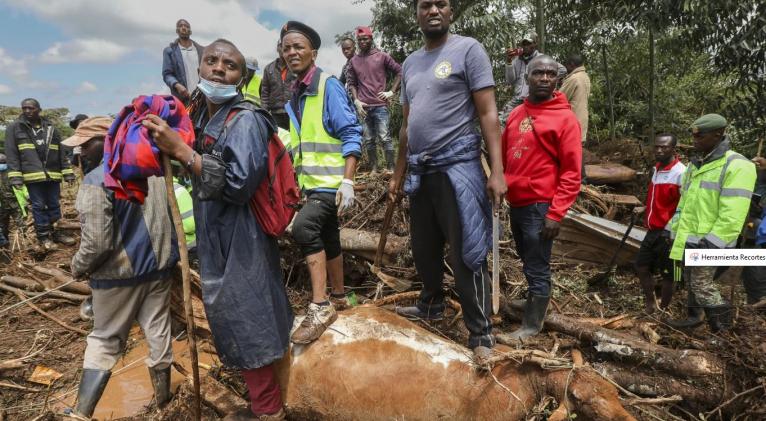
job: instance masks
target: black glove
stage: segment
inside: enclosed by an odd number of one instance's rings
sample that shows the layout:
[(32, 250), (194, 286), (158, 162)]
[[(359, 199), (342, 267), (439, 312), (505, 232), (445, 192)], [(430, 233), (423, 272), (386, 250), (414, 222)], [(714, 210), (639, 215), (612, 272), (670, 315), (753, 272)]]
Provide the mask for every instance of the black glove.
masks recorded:
[(9, 179), (11, 185), (15, 187), (21, 188), (24, 184), (23, 179), (22, 177), (13, 177)]
[(64, 181), (71, 183), (75, 181), (75, 175), (73, 174), (64, 174), (63, 177)]

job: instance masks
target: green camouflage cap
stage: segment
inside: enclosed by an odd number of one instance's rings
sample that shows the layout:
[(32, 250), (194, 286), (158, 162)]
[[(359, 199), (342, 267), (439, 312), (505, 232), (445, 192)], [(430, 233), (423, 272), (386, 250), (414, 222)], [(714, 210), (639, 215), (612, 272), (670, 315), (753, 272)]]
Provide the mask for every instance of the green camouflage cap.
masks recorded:
[(725, 128), (728, 124), (726, 119), (722, 116), (718, 114), (706, 114), (694, 121), (690, 127), (691, 133), (703, 133), (722, 128)]

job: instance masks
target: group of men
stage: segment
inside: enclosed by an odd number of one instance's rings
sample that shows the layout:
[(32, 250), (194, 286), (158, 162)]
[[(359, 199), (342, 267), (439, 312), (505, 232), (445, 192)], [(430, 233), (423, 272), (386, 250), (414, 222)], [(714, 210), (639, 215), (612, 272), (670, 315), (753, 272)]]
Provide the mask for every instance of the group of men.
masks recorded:
[[(521, 44), (530, 49), (508, 63), (518, 97), (501, 132), (490, 58), (477, 40), (449, 32), (453, 14), (448, 0), (412, 0), (424, 44), (400, 65), (373, 47), (370, 28), (356, 29), (357, 54), (351, 38), (340, 45), (348, 59), (340, 81), (315, 65), (322, 38), (308, 25), (290, 20), (281, 29), (277, 59), (265, 67), (262, 78), (254, 79), (254, 65), (229, 41), (220, 38), (204, 48), (191, 41), (188, 21), (177, 21), (178, 40), (166, 48), (162, 74), (175, 96), (193, 104), (196, 139), (192, 148), (162, 119), (152, 114), (142, 122), (160, 150), (182, 165), (192, 179), (197, 248), (206, 314), (219, 357), (226, 366), (242, 371), (252, 405), (245, 411), (228, 415), (227, 419), (284, 419), (284, 410), (273, 364), (288, 352), (290, 342), (306, 345), (318, 339), (337, 317), (336, 308), (346, 304), (338, 218), (354, 204), (354, 176), (365, 145), (369, 156), (373, 136), (382, 142), (388, 165), (396, 163), (389, 187), (391, 201), (402, 192), (409, 196), (412, 255), (423, 286), (415, 306), (396, 308), (398, 315), (417, 320), (441, 320), (446, 298), (443, 286), (445, 245), (468, 335), (468, 344), (480, 365), (492, 356), (495, 343), (491, 319), (491, 285), (487, 262), (493, 219), (505, 201), (510, 205), (513, 236), (528, 284), (522, 325), (505, 339), (522, 341), (540, 332), (552, 294), (550, 254), (562, 220), (580, 192), (583, 141), (587, 123), (565, 93), (558, 90), (563, 66), (535, 49), (532, 37)], [(170, 272), (178, 260), (178, 250), (161, 178), (151, 177), (143, 205), (117, 198), (104, 185), (103, 146), (112, 118), (94, 117), (80, 121), (73, 136), (62, 143), (39, 117), (39, 103), (25, 100), (19, 123), (9, 127), (15, 151), (9, 154), (9, 178), (28, 184), (39, 237), (62, 240), (51, 227), (61, 212), (45, 196), (57, 193), (58, 181), (72, 173), (59, 145), (79, 147), (84, 177), (75, 205), (82, 219), (81, 244), (71, 264), (73, 277), (87, 277), (93, 290), (94, 329), (88, 337), (75, 415), (91, 417), (135, 321), (142, 326), (151, 352), (147, 360), (158, 406), (171, 399), (169, 377), (172, 360), (169, 307)], [(705, 115), (691, 125), (696, 149), (701, 157), (685, 168), (675, 155), (676, 137), (666, 133), (655, 139), (656, 165), (649, 191), (646, 221), (649, 232), (637, 265), (649, 312), (656, 306), (652, 268), (666, 257), (681, 262), (686, 248), (730, 248), (736, 245), (755, 182), (754, 164), (730, 149), (723, 116)], [(277, 240), (266, 234), (249, 207), (252, 196), (267, 175), (269, 138), (281, 128), (291, 132), (287, 144), (305, 202), (293, 221), (291, 234), (307, 263), (313, 293), (305, 315), (296, 328), (284, 285)], [(703, 311), (714, 332), (730, 326), (730, 307), (716, 290), (710, 268), (685, 267), (689, 293), (689, 319), (676, 324), (682, 328), (700, 324)], [(387, 106), (399, 87), (403, 116), (396, 159), (387, 136)], [(574, 55), (565, 64), (573, 98), (590, 90), (581, 57)], [(663, 266), (660, 308), (668, 306), (673, 289), (671, 266)], [(488, 154), (489, 175), (482, 169), (482, 138)], [(247, 95), (253, 80), (260, 84), (257, 101)]]

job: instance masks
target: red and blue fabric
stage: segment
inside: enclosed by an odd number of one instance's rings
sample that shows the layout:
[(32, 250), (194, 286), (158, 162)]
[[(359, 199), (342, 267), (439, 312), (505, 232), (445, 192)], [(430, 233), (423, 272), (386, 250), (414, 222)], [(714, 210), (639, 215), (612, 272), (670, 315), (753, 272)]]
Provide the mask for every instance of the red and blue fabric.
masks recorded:
[(134, 99), (131, 104), (122, 109), (111, 126), (105, 139), (104, 152), (104, 186), (115, 192), (115, 198), (132, 201), (142, 204), (148, 191), (147, 178), (151, 176), (164, 176), (161, 163), (160, 152), (147, 128), (142, 125), (142, 121), (151, 113), (165, 120), (170, 127), (178, 133), (187, 145), (193, 146), (195, 137), (192, 123), (183, 104), (173, 96), (151, 95), (143, 95)]

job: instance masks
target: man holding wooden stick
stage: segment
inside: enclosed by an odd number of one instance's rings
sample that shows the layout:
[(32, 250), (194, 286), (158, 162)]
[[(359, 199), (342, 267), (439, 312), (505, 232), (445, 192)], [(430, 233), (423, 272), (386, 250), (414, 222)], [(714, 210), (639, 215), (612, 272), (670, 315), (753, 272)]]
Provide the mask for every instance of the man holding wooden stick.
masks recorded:
[(169, 301), (170, 297), (171, 273), (179, 259), (163, 178), (151, 176), (148, 180), (148, 193), (143, 204), (116, 198), (114, 192), (104, 187), (104, 172), (102, 162), (105, 137), (113, 119), (107, 117), (92, 117), (81, 122), (73, 136), (62, 143), (70, 147), (80, 146), (84, 177), (76, 202), (81, 222), (81, 244), (71, 263), (72, 276), (89, 278), (93, 296), (94, 328), (88, 336), (75, 414), (80, 416), (91, 417), (111, 375), (111, 370), (121, 356), (134, 321), (138, 322), (144, 333), (150, 352), (146, 360), (155, 394), (155, 401), (159, 407), (170, 401), (170, 370), (173, 359), (171, 341)]
[[(495, 103), (495, 84), (488, 55), (475, 39), (448, 33), (453, 11), (449, 1), (414, 0), (419, 26), (425, 37), (425, 46), (408, 57), (404, 63), (401, 96), (403, 119), (396, 170), (389, 186), (392, 199), (408, 166), (409, 172), (404, 183), (404, 192), (410, 196), (410, 219), (412, 247), (415, 264), (424, 286), (416, 305), (397, 309), (397, 313), (411, 319), (440, 320), (446, 307), (443, 287), (445, 242), (450, 244), (449, 263), (455, 275), (455, 284), (469, 336), (468, 345), (474, 352), (478, 363), (482, 363), (491, 356), (491, 348), (495, 345), (491, 321), (491, 282), (486, 263), (491, 241), (492, 198), (496, 213), (506, 191), (501, 158), (499, 121)], [(484, 174), (480, 158), (482, 136), (485, 140), (490, 157), (491, 173), (488, 181)]]
[(195, 123), (197, 138), (194, 149), (188, 146), (173, 129), (159, 117), (151, 115), (143, 123), (151, 132), (156, 143), (162, 152), (184, 164), (192, 177), (197, 245), (204, 305), (218, 355), (225, 366), (240, 370), (248, 388), (252, 407), (227, 416), (226, 420), (265, 419), (283, 419), (285, 414), (273, 364), (287, 352), (293, 317), (283, 282), (277, 239), (266, 234), (250, 208), (250, 200), (267, 175), (269, 138), (277, 129), (276, 122), (262, 109), (243, 99), (241, 92), (246, 72), (244, 57), (233, 43), (219, 38), (203, 50), (199, 88), (204, 96), (190, 105), (196, 110)]

